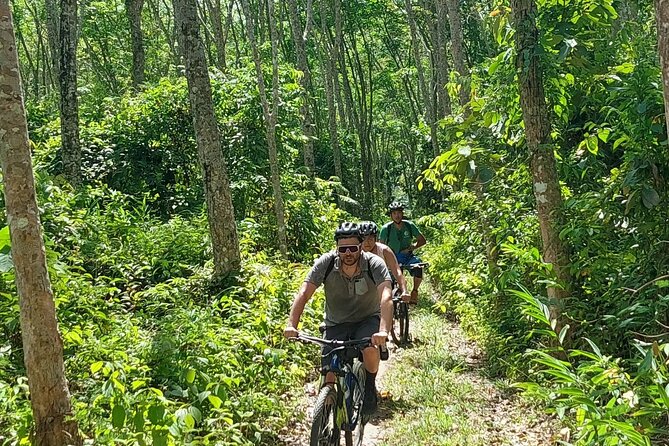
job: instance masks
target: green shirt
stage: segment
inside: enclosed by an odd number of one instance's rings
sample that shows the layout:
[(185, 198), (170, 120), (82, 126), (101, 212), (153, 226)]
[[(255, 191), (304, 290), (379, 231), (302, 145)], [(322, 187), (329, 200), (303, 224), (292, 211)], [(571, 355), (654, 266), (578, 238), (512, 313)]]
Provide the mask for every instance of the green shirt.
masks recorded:
[(414, 239), (421, 235), (421, 233), (417, 226), (412, 222), (407, 220), (402, 220), (399, 230), (392, 221), (384, 225), (381, 230), (379, 238), (381, 242), (389, 246), (393, 251), (396, 254), (405, 249), (410, 247)]

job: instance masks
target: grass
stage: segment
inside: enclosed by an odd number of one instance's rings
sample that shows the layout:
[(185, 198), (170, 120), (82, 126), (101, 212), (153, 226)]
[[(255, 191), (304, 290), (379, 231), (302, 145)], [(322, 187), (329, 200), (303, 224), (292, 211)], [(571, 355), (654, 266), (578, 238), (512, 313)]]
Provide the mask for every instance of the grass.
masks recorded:
[(472, 413), (483, 408), (485, 401), (472, 383), (460, 376), (466, 365), (449, 351), (443, 330), (444, 322), (443, 317), (430, 312), (426, 309), (421, 308), (412, 312), (412, 335), (417, 340), (412, 348), (398, 351), (396, 360), (385, 376), (383, 388), (389, 391), (393, 400), (386, 404), (392, 417), (386, 421), (389, 428), (381, 445), (385, 446), (404, 444), (470, 446), (485, 445), (480, 426), (472, 422)]

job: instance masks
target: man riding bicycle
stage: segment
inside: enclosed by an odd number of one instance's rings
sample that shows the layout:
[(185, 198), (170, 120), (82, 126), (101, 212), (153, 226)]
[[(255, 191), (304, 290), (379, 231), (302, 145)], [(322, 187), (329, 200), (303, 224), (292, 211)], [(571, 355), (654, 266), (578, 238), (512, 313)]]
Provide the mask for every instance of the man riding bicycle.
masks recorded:
[(377, 241), (379, 229), (375, 222), (368, 221), (360, 222), (360, 233), (363, 238), (362, 245), (362, 249), (366, 252), (370, 252), (382, 258), (390, 272), (394, 277), (399, 287), (402, 296), (402, 300), (407, 301), (409, 297), (404, 276), (402, 272), (396, 257), (391, 248), (384, 244)]
[[(422, 261), (413, 254), (414, 251), (426, 244), (426, 239), (415, 224), (408, 220), (404, 220), (404, 206), (401, 202), (393, 201), (389, 206), (389, 213), (392, 221), (385, 224), (382, 228), (380, 233), (380, 237), (381, 242), (389, 246), (396, 256), (399, 263), (403, 265), (409, 265), (419, 263)], [(411, 268), (410, 272), (414, 279), (414, 283), (409, 303), (416, 304), (418, 296), (418, 290), (422, 281), (424, 269), (418, 267)]]
[[(292, 305), (288, 322), (283, 334), (289, 338), (298, 336), (297, 327), (306, 304), (318, 287), (323, 283), (325, 296), (324, 338), (340, 340), (357, 339), (370, 336), (373, 345), (363, 350), (363, 361), (367, 374), (363, 407), (363, 413), (370, 414), (376, 410), (377, 398), (375, 381), (380, 359), (378, 347), (385, 345), (392, 322), (393, 307), (390, 283), (391, 277), (385, 264), (379, 257), (362, 251), (360, 231), (357, 223), (343, 222), (335, 232), (336, 250), (324, 254), (316, 260), (296, 296)], [(326, 383), (334, 383), (335, 377), (329, 373), (326, 377)], [(324, 359), (323, 366), (327, 365)]]

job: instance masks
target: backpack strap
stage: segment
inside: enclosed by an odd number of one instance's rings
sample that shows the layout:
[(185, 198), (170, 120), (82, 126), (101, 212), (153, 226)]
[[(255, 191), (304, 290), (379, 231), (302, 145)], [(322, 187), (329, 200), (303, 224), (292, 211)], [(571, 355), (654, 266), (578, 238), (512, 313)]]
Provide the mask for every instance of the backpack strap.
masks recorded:
[(323, 284), (327, 279), (327, 278), (331, 272), (333, 270), (336, 258), (336, 256), (332, 256), (328, 265), (326, 269), (325, 274), (323, 280)]

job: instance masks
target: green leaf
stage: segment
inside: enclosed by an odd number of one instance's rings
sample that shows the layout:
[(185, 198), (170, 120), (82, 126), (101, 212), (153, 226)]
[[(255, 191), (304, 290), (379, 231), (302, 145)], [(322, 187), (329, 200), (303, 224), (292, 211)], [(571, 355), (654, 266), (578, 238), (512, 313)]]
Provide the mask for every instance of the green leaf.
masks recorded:
[(213, 406), (218, 409), (219, 408), (221, 407), (222, 403), (222, 399), (217, 396), (213, 395), (210, 394), (207, 398), (212, 405)]
[(196, 375), (196, 374), (195, 370), (191, 369), (190, 368), (187, 372), (186, 377), (186, 381), (190, 384), (192, 384), (194, 382)]
[(11, 241), (10, 237), (9, 226), (4, 226), (0, 231), (0, 252), (7, 252), (10, 247), (11, 249)]
[(103, 367), (104, 363), (103, 361), (98, 361), (90, 365), (90, 367), (91, 373), (95, 374), (97, 372)]
[(161, 406), (154, 405), (149, 408), (148, 413), (148, 417), (152, 424), (160, 424), (164, 417), (165, 413), (165, 407)]
[(600, 350), (596, 344), (594, 342), (587, 338), (584, 339), (588, 342), (592, 349), (599, 359), (602, 359), (602, 355)]
[(14, 268), (12, 257), (8, 254), (0, 253), (0, 272), (2, 273), (6, 273), (12, 270), (13, 266)]
[(118, 405), (114, 405), (112, 411), (112, 425), (117, 428), (122, 428), (124, 425), (126, 417), (126, 411), (122, 406)]
[(651, 209), (656, 206), (660, 203), (660, 199), (659, 195), (655, 189), (651, 187), (645, 187), (642, 191), (642, 202), (646, 208)]
[(142, 432), (144, 431), (145, 421), (144, 416), (143, 409), (139, 408), (141, 409), (137, 409), (133, 418), (133, 422), (134, 428), (136, 432)]

